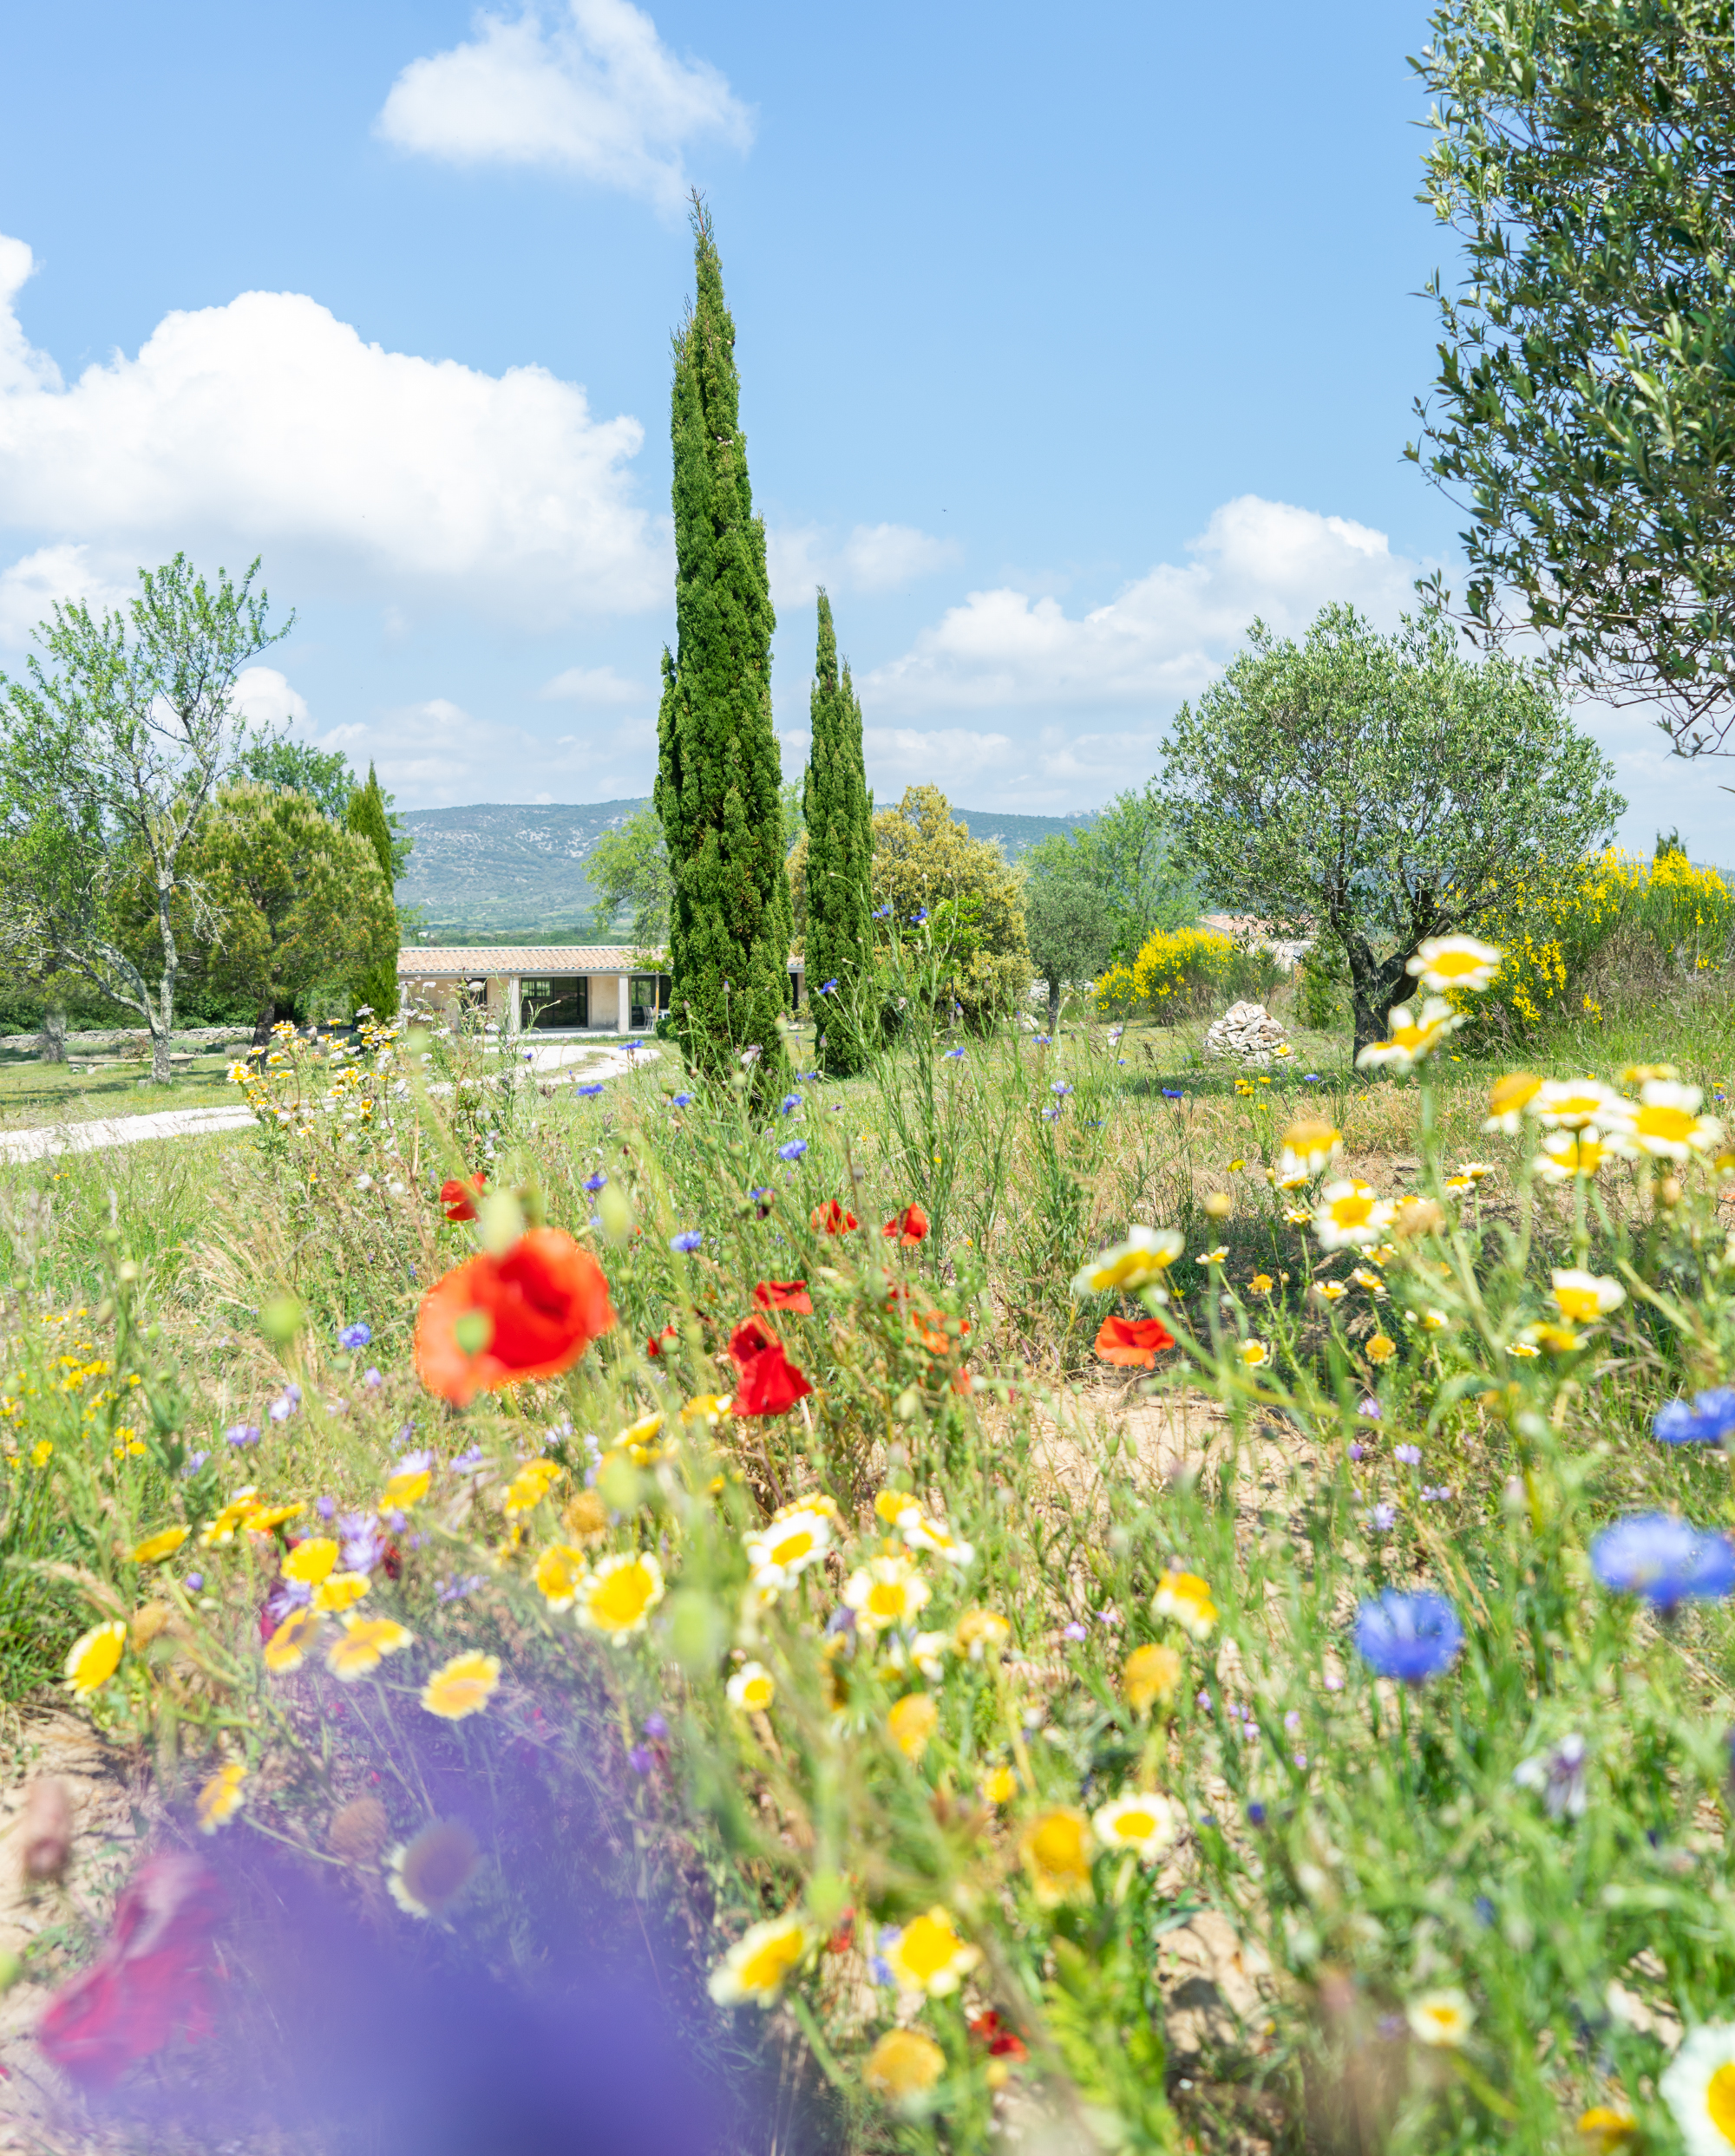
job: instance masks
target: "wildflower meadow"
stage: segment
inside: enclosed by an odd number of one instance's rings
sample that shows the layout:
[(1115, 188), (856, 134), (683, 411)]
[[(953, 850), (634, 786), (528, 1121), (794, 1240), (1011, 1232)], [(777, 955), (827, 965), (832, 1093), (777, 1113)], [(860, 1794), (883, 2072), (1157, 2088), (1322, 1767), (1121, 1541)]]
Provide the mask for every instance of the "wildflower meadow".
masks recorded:
[(1058, 1036), (907, 1027), (861, 1077), (830, 1082), (801, 1066), (769, 1107), (655, 1051), (608, 1087), (534, 1083), (509, 1040), (415, 1009), (350, 1038), (283, 1029), (231, 1074), (255, 1129), (160, 1166), (81, 1159), (10, 1188), (3, 1667), (19, 1715), (55, 1689), (128, 1769), (154, 1853), (108, 1911), (73, 1911), (44, 1868), (38, 1942), (11, 1974), (40, 2054), (116, 2145), (387, 2146), (431, 2104), (510, 2121), (603, 2091), (641, 2147), (908, 2149), (1717, 2148), (1735, 2101), (1729, 1479), (1735, 1272), (1722, 1081), (1699, 1054), (1580, 1032), (1529, 1068), (1463, 1060), (1466, 1011), (1500, 975), (1501, 951), (1465, 937), (1424, 947), (1412, 996), (1374, 1049), (1236, 1079), (1188, 1062), (1176, 1030), (1079, 1016)]

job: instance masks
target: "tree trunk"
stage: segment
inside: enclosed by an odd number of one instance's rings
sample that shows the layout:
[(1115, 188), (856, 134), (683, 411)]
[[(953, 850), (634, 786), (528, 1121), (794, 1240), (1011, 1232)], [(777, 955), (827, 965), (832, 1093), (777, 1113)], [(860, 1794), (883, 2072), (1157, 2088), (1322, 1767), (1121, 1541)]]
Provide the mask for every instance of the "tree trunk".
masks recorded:
[(1406, 965), (1408, 952), (1401, 951), (1383, 961), (1376, 961), (1365, 939), (1357, 934), (1343, 939), (1350, 967), (1354, 1020), (1354, 1053), (1358, 1057), (1365, 1048), (1386, 1038), (1389, 1010), (1411, 985)]
[(1057, 976), (1051, 976), (1048, 979), (1048, 1026), (1051, 1036), (1057, 1031), (1061, 1002), (1062, 983)]
[(38, 1060), (47, 1063), (63, 1064), (66, 1061), (67, 1013), (64, 1007), (50, 1007), (45, 1009), (36, 1051)]
[(171, 892), (160, 873), (158, 895), (159, 924), (163, 950), (163, 969), (160, 983), (157, 1009), (151, 1014), (150, 1022), (153, 1051), (153, 1081), (167, 1087), (174, 1081), (170, 1054), (174, 1007), (174, 989), (178, 969), (178, 951), (171, 927), (169, 905)]
[(257, 1018), (252, 1038), (253, 1046), (269, 1047), (272, 1029), (275, 1022), (275, 1003), (268, 998), (263, 1002)]

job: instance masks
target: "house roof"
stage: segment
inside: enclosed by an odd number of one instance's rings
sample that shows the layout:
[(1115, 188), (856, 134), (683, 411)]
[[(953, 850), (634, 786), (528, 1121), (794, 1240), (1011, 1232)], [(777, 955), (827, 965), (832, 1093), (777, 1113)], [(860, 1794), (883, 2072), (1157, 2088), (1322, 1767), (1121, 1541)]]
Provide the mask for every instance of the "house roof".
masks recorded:
[[(625, 947), (582, 945), (535, 946), (412, 946), (402, 947), (397, 964), (398, 975), (404, 979), (421, 980), (600, 974), (648, 973), (659, 970), (658, 960)], [(803, 960), (792, 954), (791, 967), (802, 970)]]
[(568, 945), (549, 946), (412, 946), (401, 949), (396, 970), (403, 977), (432, 979), (651, 971), (655, 965), (631, 949), (616, 946)]

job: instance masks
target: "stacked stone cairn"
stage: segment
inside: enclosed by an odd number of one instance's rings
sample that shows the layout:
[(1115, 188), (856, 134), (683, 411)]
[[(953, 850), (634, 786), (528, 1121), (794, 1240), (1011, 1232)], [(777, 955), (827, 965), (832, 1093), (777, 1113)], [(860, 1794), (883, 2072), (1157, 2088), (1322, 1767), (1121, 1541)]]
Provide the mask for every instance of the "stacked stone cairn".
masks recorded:
[(1209, 1026), (1202, 1046), (1207, 1058), (1252, 1067), (1265, 1068), (1293, 1054), (1284, 1027), (1258, 1003), (1240, 1000)]

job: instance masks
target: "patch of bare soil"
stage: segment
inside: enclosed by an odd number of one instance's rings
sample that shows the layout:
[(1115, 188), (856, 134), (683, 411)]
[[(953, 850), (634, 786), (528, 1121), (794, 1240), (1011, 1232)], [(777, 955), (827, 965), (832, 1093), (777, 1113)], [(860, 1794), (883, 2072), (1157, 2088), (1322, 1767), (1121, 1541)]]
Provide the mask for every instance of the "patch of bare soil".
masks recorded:
[(0, 1734), (8, 1773), (0, 1793), (0, 1962), (10, 1969), (12, 1956), (26, 1962), (26, 1974), (0, 1996), (0, 2150), (72, 2153), (108, 2145), (82, 2127), (78, 2100), (38, 2050), (31, 2035), (51, 1989), (82, 1957), (87, 1941), (105, 1932), (115, 1900), (140, 1854), (141, 1787), (130, 1780), (123, 1755), (103, 1744), (88, 1723), (71, 1713), (50, 1709)]

